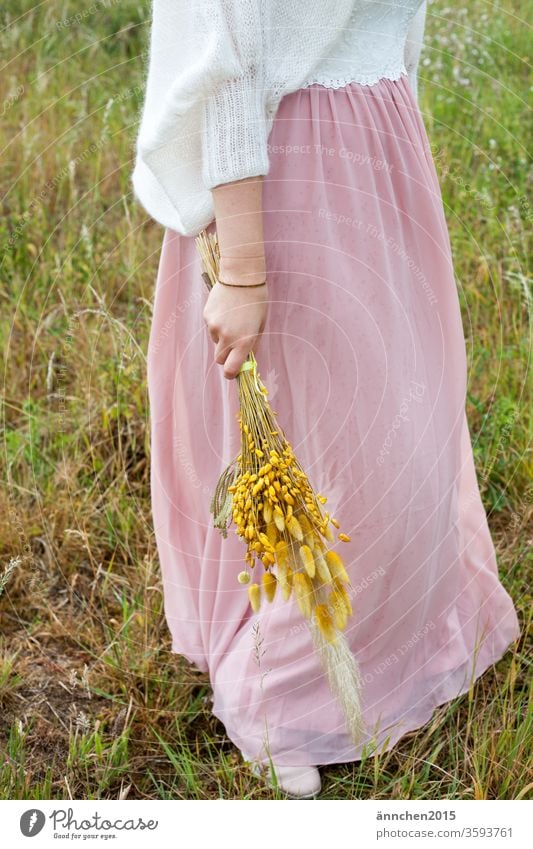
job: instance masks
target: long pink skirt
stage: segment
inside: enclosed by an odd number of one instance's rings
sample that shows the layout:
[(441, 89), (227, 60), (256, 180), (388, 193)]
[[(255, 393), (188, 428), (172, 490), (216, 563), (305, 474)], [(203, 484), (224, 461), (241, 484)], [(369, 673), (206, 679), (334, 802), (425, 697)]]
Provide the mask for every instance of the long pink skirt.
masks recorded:
[(153, 518), (164, 584), (165, 611), (174, 650), (209, 674), (213, 692), (213, 711), (244, 755), (288, 765), (347, 762), (392, 747), (402, 735), (427, 723), (436, 707), (467, 691), (471, 682), (502, 656), (519, 633), (516, 611), (499, 578), (494, 549), (479, 492), (465, 412), (466, 351), (447, 227), (437, 177), (425, 128), (406, 75), (369, 86), (354, 83), (336, 90), (314, 85), (287, 95), (282, 101), (269, 138), (271, 167), (264, 181), (264, 224), (271, 303), (266, 327), (256, 350), (260, 374), (278, 419), (316, 490), (328, 497), (325, 506), (352, 540), (339, 545), (350, 576), (354, 613), (345, 632), (364, 678), (363, 707), (368, 734), (357, 748), (351, 742), (295, 601), (284, 602), (279, 593), (255, 615), (236, 576), (244, 567), (245, 547), (230, 525), (226, 539), (213, 527), (209, 504), (219, 475), (240, 450), (237, 386), (214, 361), (214, 349), (201, 314), (207, 296), (194, 239), (166, 230), (160, 259), (148, 356), (152, 437), (151, 474)]

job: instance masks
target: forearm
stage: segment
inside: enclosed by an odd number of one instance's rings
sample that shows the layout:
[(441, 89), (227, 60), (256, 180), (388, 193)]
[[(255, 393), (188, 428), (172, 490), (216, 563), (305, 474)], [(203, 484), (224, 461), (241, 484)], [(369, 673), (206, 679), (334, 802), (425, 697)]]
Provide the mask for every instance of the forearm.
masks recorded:
[(240, 180), (222, 184), (212, 189), (218, 242), (220, 250), (220, 279), (230, 283), (261, 283), (266, 277), (266, 268), (263, 231), (262, 196), (263, 179), (260, 175)]

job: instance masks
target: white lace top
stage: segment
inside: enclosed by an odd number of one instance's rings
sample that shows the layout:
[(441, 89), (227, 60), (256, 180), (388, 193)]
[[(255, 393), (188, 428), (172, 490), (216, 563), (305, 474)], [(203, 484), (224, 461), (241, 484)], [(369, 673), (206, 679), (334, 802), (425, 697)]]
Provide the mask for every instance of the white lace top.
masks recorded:
[(315, 83), (332, 88), (339, 88), (353, 82), (371, 86), (383, 78), (398, 79), (402, 73), (408, 73), (417, 97), (417, 68), (424, 28), (427, 3), (413, 0), (360, 0), (355, 2), (348, 22), (341, 34), (309, 76), (304, 85)]
[(211, 188), (223, 183), (269, 172), (268, 136), (282, 96), (314, 82), (334, 88), (352, 81), (370, 85), (382, 78), (396, 79), (407, 72), (416, 96), (416, 72), (423, 34), (426, 0), (153, 0), (148, 70), (142, 115), (136, 143), (136, 157), (132, 180), (134, 194), (154, 220), (184, 235), (196, 235), (214, 219)]

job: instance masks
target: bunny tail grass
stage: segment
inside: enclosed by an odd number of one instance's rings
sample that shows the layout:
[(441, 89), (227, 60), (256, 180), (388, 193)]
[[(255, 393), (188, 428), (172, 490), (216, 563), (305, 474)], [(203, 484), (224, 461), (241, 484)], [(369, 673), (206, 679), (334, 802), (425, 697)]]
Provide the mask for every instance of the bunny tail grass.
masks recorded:
[(362, 715), (361, 700), (362, 681), (358, 664), (348, 645), (345, 635), (339, 632), (334, 643), (330, 643), (321, 632), (313, 618), (308, 621), (313, 642), (327, 677), (332, 693), (336, 696), (345, 717), (347, 728), (354, 744), (360, 743), (365, 729)]

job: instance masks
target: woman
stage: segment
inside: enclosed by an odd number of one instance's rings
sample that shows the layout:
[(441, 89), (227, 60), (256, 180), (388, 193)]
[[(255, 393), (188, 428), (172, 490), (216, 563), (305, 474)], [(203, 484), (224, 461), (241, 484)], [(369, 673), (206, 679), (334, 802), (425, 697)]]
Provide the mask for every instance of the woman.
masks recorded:
[[(416, 76), (427, 4), (418, 0), (281, 3), (277, 0), (206, 0), (193, 4), (155, 0), (146, 96), (133, 179), (135, 194), (153, 218), (165, 226), (148, 354), (152, 434), (152, 506), (173, 648), (210, 675), (214, 712), (257, 772), (272, 759), (280, 787), (294, 796), (315, 796), (320, 788), (319, 765), (360, 759), (363, 750), (389, 749), (407, 732), (424, 726), (437, 706), (459, 695), (506, 651), (519, 632), (515, 607), (499, 580), (495, 554), (478, 488), (465, 412), (466, 352), (448, 234), (435, 168), (417, 100)], [(354, 613), (346, 635), (364, 681), (364, 719), (371, 734), (354, 748), (296, 605), (278, 598), (255, 615), (236, 576), (243, 566), (243, 541), (213, 528), (209, 502), (220, 473), (240, 450), (235, 376), (252, 348), (280, 422), (316, 491), (328, 495), (328, 508), (352, 540), (342, 547), (351, 582)], [(221, 253), (220, 283), (207, 296), (193, 236), (206, 227), (217, 232)]]

